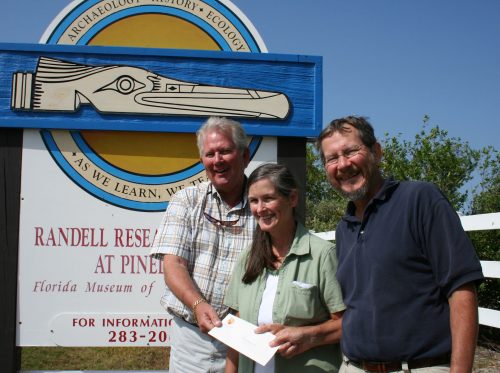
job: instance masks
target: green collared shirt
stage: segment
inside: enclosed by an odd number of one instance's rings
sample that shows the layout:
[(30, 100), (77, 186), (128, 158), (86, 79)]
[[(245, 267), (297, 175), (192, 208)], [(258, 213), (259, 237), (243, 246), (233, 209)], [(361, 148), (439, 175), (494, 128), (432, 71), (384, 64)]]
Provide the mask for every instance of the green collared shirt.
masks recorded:
[[(279, 277), (276, 295), (272, 312), (273, 316), (273, 322), (291, 326), (302, 326), (322, 323), (330, 318), (331, 314), (345, 309), (340, 288), (335, 276), (337, 265), (335, 250), (333, 244), (313, 235), (302, 224), (297, 224), (297, 230), (290, 250), (281, 268), (276, 272)], [(238, 260), (229, 283), (224, 302), (229, 307), (240, 312), (240, 317), (256, 325), (263, 293), (266, 285), (267, 271), (263, 271), (252, 284), (244, 284), (241, 280), (245, 271), (245, 264), (249, 251), (248, 247), (241, 255)], [(341, 362), (340, 348), (337, 344), (316, 347), (290, 359), (285, 359), (276, 354), (276, 362), (275, 371), (279, 373), (310, 372), (337, 372)], [(253, 361), (240, 354), (239, 365), (239, 372), (249, 373), (253, 372)]]

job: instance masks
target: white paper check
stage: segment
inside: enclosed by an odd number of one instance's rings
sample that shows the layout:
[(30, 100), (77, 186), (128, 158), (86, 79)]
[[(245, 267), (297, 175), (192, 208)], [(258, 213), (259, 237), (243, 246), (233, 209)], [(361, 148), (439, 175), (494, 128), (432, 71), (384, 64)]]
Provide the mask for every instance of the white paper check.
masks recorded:
[(208, 334), (263, 366), (270, 360), (277, 351), (278, 347), (270, 347), (268, 343), (276, 337), (269, 332), (261, 334), (256, 334), (254, 330), (258, 327), (234, 315), (227, 315), (222, 321), (223, 327), (215, 327), (208, 332)]

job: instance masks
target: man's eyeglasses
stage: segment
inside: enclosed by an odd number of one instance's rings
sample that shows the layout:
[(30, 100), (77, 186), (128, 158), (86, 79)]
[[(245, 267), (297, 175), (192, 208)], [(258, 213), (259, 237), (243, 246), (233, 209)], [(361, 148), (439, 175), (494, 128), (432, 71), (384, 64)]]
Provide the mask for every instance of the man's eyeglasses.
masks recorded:
[(205, 212), (203, 213), (207, 220), (216, 225), (226, 227), (232, 227), (237, 224), (240, 219), (240, 214), (238, 214), (238, 218), (235, 220), (223, 220), (217, 219)]
[(207, 207), (207, 204), (208, 194), (211, 193), (211, 188), (210, 188), (204, 198), (203, 205), (203, 213), (206, 219), (213, 224), (218, 226), (227, 227), (234, 227), (235, 229), (235, 225), (239, 222), (241, 215), (241, 210), (238, 212), (236, 220), (222, 220), (222, 215), (219, 203), (217, 203), (217, 207), (219, 219), (213, 217), (210, 213), (206, 211)]
[(328, 165), (337, 165), (339, 162), (340, 157), (345, 157), (343, 158), (349, 159), (359, 154), (359, 153), (363, 148), (363, 146), (357, 146), (344, 150), (345, 151), (341, 154), (337, 155), (332, 155), (325, 159), (325, 164)]

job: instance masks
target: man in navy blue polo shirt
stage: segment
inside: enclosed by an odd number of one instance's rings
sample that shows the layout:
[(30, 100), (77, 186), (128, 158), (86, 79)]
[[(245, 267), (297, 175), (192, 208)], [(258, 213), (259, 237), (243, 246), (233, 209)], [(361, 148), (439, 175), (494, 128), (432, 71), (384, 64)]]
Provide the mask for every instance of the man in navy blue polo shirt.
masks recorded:
[(483, 279), (481, 266), (474, 249), (462, 227), (458, 216), (440, 190), (432, 184), (423, 182), (400, 182), (384, 178), (379, 168), (382, 150), (374, 135), (373, 128), (365, 118), (352, 116), (334, 120), (324, 129), (316, 142), (331, 185), (350, 200), (345, 215), (336, 228), (338, 264), (337, 276), (342, 288), (346, 310), (343, 316), (342, 350), (345, 357), (340, 373), (409, 371), (414, 372), (424, 368), (426, 372), (470, 372), (472, 368), (478, 327), (476, 283)]

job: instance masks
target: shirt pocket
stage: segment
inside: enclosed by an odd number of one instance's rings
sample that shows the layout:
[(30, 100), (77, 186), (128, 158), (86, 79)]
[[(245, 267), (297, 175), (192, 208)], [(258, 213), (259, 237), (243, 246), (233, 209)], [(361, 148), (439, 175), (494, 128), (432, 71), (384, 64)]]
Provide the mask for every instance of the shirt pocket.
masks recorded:
[(292, 283), (287, 296), (285, 318), (285, 324), (293, 326), (306, 325), (313, 324), (324, 320), (328, 318), (328, 312), (322, 304), (319, 294), (319, 290), (317, 285), (310, 285), (306, 287), (300, 285), (296, 283)]

